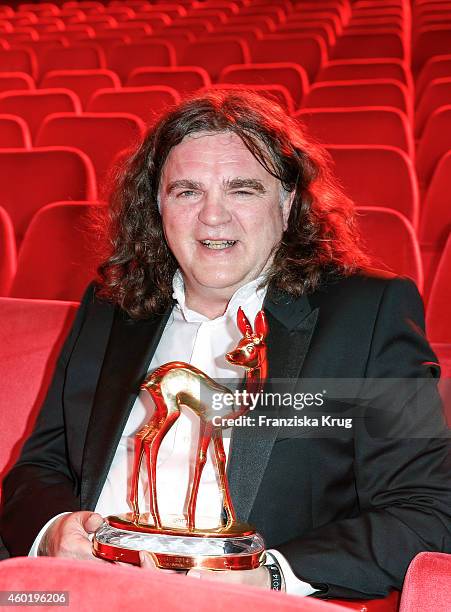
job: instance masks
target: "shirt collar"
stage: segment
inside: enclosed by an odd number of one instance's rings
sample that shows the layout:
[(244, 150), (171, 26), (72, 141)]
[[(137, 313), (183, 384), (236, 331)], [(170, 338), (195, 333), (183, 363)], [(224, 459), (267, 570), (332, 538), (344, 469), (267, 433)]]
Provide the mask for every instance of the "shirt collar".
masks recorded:
[(257, 288), (265, 281), (265, 276), (262, 275), (255, 279), (238, 288), (232, 296), (223, 315), (214, 319), (209, 319), (208, 317), (188, 308), (185, 302), (185, 290), (183, 277), (179, 269), (174, 273), (173, 282), (173, 297), (177, 302), (176, 307), (187, 322), (219, 322), (230, 317), (236, 318), (236, 314), (240, 306), (244, 308), (245, 305), (255, 301), (259, 303), (259, 308), (261, 308), (267, 289), (267, 283), (263, 287)]

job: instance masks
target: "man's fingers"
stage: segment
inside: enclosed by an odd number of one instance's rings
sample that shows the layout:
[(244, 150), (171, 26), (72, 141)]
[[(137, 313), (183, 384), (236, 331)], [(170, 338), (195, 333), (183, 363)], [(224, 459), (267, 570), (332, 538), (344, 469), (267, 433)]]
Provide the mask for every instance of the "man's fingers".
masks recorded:
[(96, 513), (92, 513), (87, 515), (82, 518), (82, 525), (84, 529), (87, 533), (93, 533), (104, 523), (103, 518), (100, 514)]
[(140, 551), (139, 554), (140, 562), (140, 566), (145, 569), (150, 569), (154, 570), (158, 569), (158, 567), (151, 553), (143, 551)]

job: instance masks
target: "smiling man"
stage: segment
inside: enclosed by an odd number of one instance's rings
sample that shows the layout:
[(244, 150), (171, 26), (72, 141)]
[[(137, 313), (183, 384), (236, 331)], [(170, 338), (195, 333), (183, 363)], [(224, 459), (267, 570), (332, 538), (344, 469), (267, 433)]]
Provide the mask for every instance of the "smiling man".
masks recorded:
[[(224, 440), (231, 493), (240, 520), (252, 523), (265, 538), (272, 566), (243, 571), (197, 572), (200, 577), (285, 589), (291, 593), (321, 597), (373, 598), (400, 588), (409, 562), (422, 550), (450, 550), (451, 496), (448, 441), (436, 387), (439, 365), (425, 338), (422, 301), (412, 281), (370, 268), (358, 241), (352, 205), (331, 174), (327, 155), (274, 103), (249, 93), (216, 91), (185, 101), (161, 118), (123, 169), (109, 206), (109, 254), (99, 269), (100, 279), (88, 288), (71, 332), (62, 351), (52, 383), (35, 428), (18, 461), (5, 480), (1, 534), (12, 555), (39, 554), (93, 559), (89, 537), (107, 514), (129, 511), (127, 490), (130, 483), (134, 435), (151, 417), (154, 408), (138, 391), (147, 373), (170, 361), (186, 361), (217, 380), (238, 380), (243, 374), (223, 357), (240, 339), (235, 316), (240, 305), (251, 321), (263, 306), (270, 330), (267, 339), (269, 371), (265, 392), (279, 379), (293, 397), (304, 391), (305, 380), (353, 380), (366, 389), (365, 403), (347, 395), (339, 401), (313, 404), (297, 422), (327, 422), (323, 430), (307, 436), (305, 428), (266, 427), (238, 428)], [(159, 455), (157, 489), (161, 516), (184, 513), (197, 424), (184, 414), (163, 441)], [(208, 455), (196, 509), (205, 526), (220, 524), (222, 505), (212, 459)], [(150, 507), (143, 490), (139, 507)], [(331, 427), (329, 423), (350, 423), (352, 427)]]

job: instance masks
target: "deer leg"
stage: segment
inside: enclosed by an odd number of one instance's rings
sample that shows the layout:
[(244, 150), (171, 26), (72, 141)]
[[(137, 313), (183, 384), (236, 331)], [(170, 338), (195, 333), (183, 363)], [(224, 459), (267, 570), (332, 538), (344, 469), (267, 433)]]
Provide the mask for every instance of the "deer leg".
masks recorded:
[(193, 531), (195, 527), (195, 519), (196, 507), (199, 485), (201, 477), (207, 458), (207, 452), (212, 434), (212, 425), (201, 419), (200, 422), (199, 439), (194, 476), (188, 504), (188, 530)]
[(147, 428), (145, 428), (136, 434), (134, 444), (134, 461), (129, 498), (129, 502), (131, 505), (133, 516), (132, 518), (133, 522), (139, 521), (138, 489), (139, 476), (141, 465), (144, 454), (144, 442), (148, 433)]
[(146, 456), (150, 495), (150, 513), (152, 517), (154, 526), (158, 529), (162, 528), (161, 519), (159, 513), (158, 506), (156, 482), (156, 476), (157, 460), (159, 449), (164, 438), (169, 430), (180, 415), (181, 413), (177, 412), (170, 415), (159, 423), (154, 435), (150, 438), (145, 438), (144, 445)]
[(213, 431), (213, 437), (215, 453), (215, 457), (218, 469), (221, 490), (223, 495), (223, 502), (224, 508), (227, 518), (226, 526), (229, 526), (235, 522), (236, 522), (236, 515), (231, 498), (228, 481), (226, 473), (226, 457), (223, 444), (222, 434), (220, 429), (216, 428)]

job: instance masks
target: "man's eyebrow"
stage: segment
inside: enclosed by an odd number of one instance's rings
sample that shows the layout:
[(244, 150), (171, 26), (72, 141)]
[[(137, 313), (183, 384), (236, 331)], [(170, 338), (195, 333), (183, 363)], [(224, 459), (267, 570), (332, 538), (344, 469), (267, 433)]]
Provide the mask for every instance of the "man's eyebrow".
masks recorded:
[(233, 179), (228, 179), (225, 183), (225, 187), (228, 189), (244, 189), (242, 188), (252, 189), (261, 194), (265, 194), (267, 190), (264, 185), (261, 181), (257, 179), (247, 178), (235, 178)]
[(169, 182), (166, 188), (166, 193), (170, 194), (172, 192), (177, 189), (184, 188), (182, 189), (197, 190), (202, 189), (202, 185), (200, 182), (188, 179), (182, 179)]

